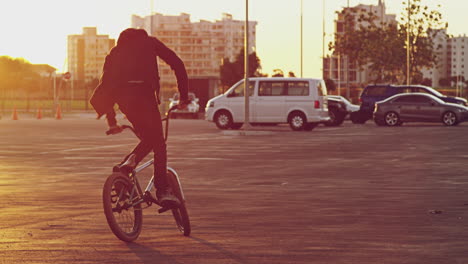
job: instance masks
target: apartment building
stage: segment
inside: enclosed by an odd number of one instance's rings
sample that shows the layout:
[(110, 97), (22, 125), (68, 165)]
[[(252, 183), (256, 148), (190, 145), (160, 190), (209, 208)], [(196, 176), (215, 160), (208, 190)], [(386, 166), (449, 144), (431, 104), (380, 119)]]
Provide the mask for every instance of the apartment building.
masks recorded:
[[(132, 27), (145, 29), (151, 35), (156, 37), (177, 53), (184, 62), (190, 79), (203, 77), (212, 78), (219, 78), (219, 68), (224, 58), (234, 59), (244, 47), (244, 34), (245, 22), (240, 20), (234, 20), (232, 15), (224, 13), (221, 19), (213, 22), (205, 20), (201, 20), (197, 22), (191, 22), (190, 15), (185, 13), (173, 16), (156, 13), (150, 16), (141, 17), (136, 15), (132, 15)], [(170, 68), (164, 63), (160, 63), (160, 71), (162, 87), (175, 87), (176, 81)], [(249, 53), (254, 52), (256, 45), (256, 28), (257, 22), (253, 21), (249, 21)]]
[(461, 36), (448, 38), (447, 49), (447, 77), (454, 76), (463, 76), (465, 80), (468, 80), (468, 37), (465, 35)]
[[(427, 78), (431, 80), (433, 86), (440, 86), (440, 79), (448, 79), (459, 76), (459, 86), (462, 86), (463, 78), (468, 81), (468, 38), (466, 35), (460, 36), (449, 36), (445, 30), (440, 30), (434, 39), (434, 43), (433, 44), (436, 49), (437, 63), (433, 68), (425, 69), (422, 71), (424, 78)], [(458, 86), (455, 82), (453, 85)]]
[(68, 49), (68, 70), (74, 80), (79, 80), (88, 83), (96, 79), (99, 79), (102, 73), (102, 69), (106, 56), (115, 44), (115, 39), (110, 39), (108, 35), (97, 35), (97, 27), (84, 27), (82, 34), (76, 35), (68, 35), (67, 43)]
[[(370, 72), (367, 67), (363, 67), (360, 71), (353, 63), (348, 60), (347, 56), (341, 56), (337, 54), (332, 54), (323, 58), (323, 74), (324, 78), (333, 80), (339, 88), (348, 86), (357, 87), (364, 83), (368, 83), (371, 79)], [(366, 5), (360, 4), (356, 6), (344, 8), (339, 12), (335, 21), (335, 36), (339, 36), (345, 34), (345, 27), (348, 26), (345, 19), (345, 15), (353, 9), (359, 12), (372, 13), (376, 16), (379, 22), (388, 24), (393, 23), (397, 23), (395, 14), (386, 14), (386, 8), (385, 1), (381, 0), (378, 0), (377, 5)], [(354, 24), (356, 29), (361, 25), (365, 26), (367, 22), (357, 22), (357, 16)]]

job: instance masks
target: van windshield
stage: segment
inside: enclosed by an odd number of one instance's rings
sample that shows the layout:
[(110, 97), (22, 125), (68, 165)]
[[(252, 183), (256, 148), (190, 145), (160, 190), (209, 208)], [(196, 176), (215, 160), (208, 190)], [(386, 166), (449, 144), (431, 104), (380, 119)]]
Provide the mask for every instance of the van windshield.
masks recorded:
[(323, 80), (321, 81), (319, 81), (317, 87), (319, 97), (320, 96), (326, 96), (327, 94), (326, 86)]
[[(244, 81), (240, 81), (235, 88), (231, 90), (227, 93), (228, 97), (244, 97)], [(254, 92), (254, 89), (255, 81), (249, 81), (249, 96), (252, 96)]]

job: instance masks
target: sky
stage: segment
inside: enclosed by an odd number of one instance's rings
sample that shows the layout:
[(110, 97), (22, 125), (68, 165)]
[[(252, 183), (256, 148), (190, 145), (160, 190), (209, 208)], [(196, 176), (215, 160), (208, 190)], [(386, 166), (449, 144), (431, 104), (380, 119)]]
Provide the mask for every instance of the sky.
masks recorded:
[[(190, 14), (192, 23), (202, 19), (210, 21), (220, 20), (223, 13), (233, 14), (233, 19), (245, 20), (246, 1), (238, 0), (91, 0), (0, 0), (0, 56), (22, 57), (34, 64), (49, 64), (57, 68), (59, 72), (66, 71), (66, 62), (67, 34), (82, 34), (82, 27), (97, 27), (98, 34), (108, 35), (112, 38), (117, 38), (120, 32), (131, 25), (131, 14), (143, 16), (149, 15), (152, 11), (168, 15)], [(300, 29), (301, 0), (249, 0), (249, 20), (257, 21), (256, 51), (262, 66), (262, 72), (271, 75), (274, 69), (282, 69), (285, 73), (292, 71), (299, 77), (301, 72)], [(348, 5), (353, 6), (360, 4), (377, 4), (379, 0), (302, 0), (303, 34), (303, 64), (302, 69), (303, 77), (321, 77), (321, 62), (323, 43), (323, 20), (325, 20), (325, 44), (332, 40), (333, 28), (333, 21), (336, 17), (334, 12)], [(449, 24), (448, 33), (455, 35), (468, 34), (466, 11), (468, 7), (468, 0), (422, 0), (423, 4), (435, 9), (439, 3), (442, 16)], [(404, 7), (401, 0), (386, 0), (387, 13), (400, 15)]]

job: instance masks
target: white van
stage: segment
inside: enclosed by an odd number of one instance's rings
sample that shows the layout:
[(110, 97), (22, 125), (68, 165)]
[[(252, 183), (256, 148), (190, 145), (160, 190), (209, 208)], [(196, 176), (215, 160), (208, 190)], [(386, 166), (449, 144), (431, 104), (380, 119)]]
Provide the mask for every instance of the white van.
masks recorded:
[[(272, 78), (264, 77), (256, 77), (254, 78), (249, 78), (249, 91), (250, 95), (249, 100), (250, 107), (249, 112), (249, 121), (253, 124), (273, 124), (288, 123), (293, 130), (312, 130), (318, 123), (330, 120), (329, 119), (326, 96), (327, 95), (325, 83), (322, 79), (300, 78), (288, 78), (276, 77)], [(235, 84), (225, 93), (209, 100), (206, 106), (206, 120), (214, 122), (221, 129), (239, 129), (242, 125), (244, 121), (244, 79)]]

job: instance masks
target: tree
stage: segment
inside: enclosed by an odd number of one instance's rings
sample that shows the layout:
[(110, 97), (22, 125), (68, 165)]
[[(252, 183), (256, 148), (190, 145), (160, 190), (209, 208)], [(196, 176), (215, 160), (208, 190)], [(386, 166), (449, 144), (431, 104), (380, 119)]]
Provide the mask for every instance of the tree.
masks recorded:
[[(405, 17), (404, 21), (401, 21), (400, 28), (400, 35), (406, 34), (408, 26), (409, 28), (410, 50), (410, 78), (416, 75), (421, 74), (421, 70), (425, 67), (430, 68), (436, 64), (437, 60), (437, 50), (441, 47), (434, 47), (434, 40), (442, 30), (447, 30), (448, 24), (442, 20), (442, 14), (437, 10), (431, 10), (426, 6), (421, 5), (422, 0), (413, 0), (408, 8), (407, 3), (403, 2), (406, 7), (402, 17)], [(404, 67), (406, 72), (406, 63)], [(411, 21), (408, 25), (407, 21)]]
[(274, 69), (273, 72), (272, 77), (284, 77), (284, 72), (280, 69)]
[(336, 86), (335, 82), (331, 79), (328, 78), (324, 80), (325, 82), (326, 87), (328, 91), (334, 91), (336, 90)]
[[(221, 66), (220, 67), (220, 77), (222, 85), (227, 86), (231, 86), (235, 83), (244, 78), (245, 69), (244, 68), (244, 49), (241, 49), (240, 53), (236, 57), (236, 58), (232, 63), (228, 58), (224, 58)], [(265, 76), (260, 72), (261, 68), (260, 59), (257, 57), (256, 52), (252, 52), (254, 53), (249, 54), (249, 76), (254, 77), (261, 76)]]
[(432, 85), (432, 80), (428, 78), (424, 78), (421, 83), (423, 85), (431, 87)]
[(8, 56), (0, 56), (0, 86), (2, 90), (2, 96), (5, 96), (7, 92), (16, 96), (20, 94), (28, 95), (32, 92), (37, 90), (39, 86), (34, 84), (39, 82), (39, 75), (35, 72), (31, 63), (22, 58), (12, 58)]
[(451, 86), (451, 82), (450, 78), (441, 78), (439, 81), (439, 85), (443, 87), (449, 87)]
[(293, 71), (289, 71), (288, 76), (289, 77), (296, 77), (296, 76)]
[[(344, 9), (340, 14), (344, 20), (343, 32), (336, 35), (335, 43), (330, 43), (329, 49), (342, 56), (347, 56), (350, 62), (357, 65), (360, 70), (367, 66), (371, 71), (374, 82), (393, 82), (402, 83), (406, 81), (406, 47), (408, 10), (406, 6), (405, 10), (406, 14), (399, 23), (386, 23), (380, 20), (374, 13), (356, 8)], [(413, 0), (409, 10), (410, 24), (410, 76), (414, 83), (423, 81), (421, 71), (425, 67), (431, 68), (436, 64), (436, 56), (438, 47), (433, 46), (433, 42), (440, 30), (447, 28), (447, 24), (443, 22), (441, 13), (436, 10), (431, 10), (421, 4), (421, 0)]]

